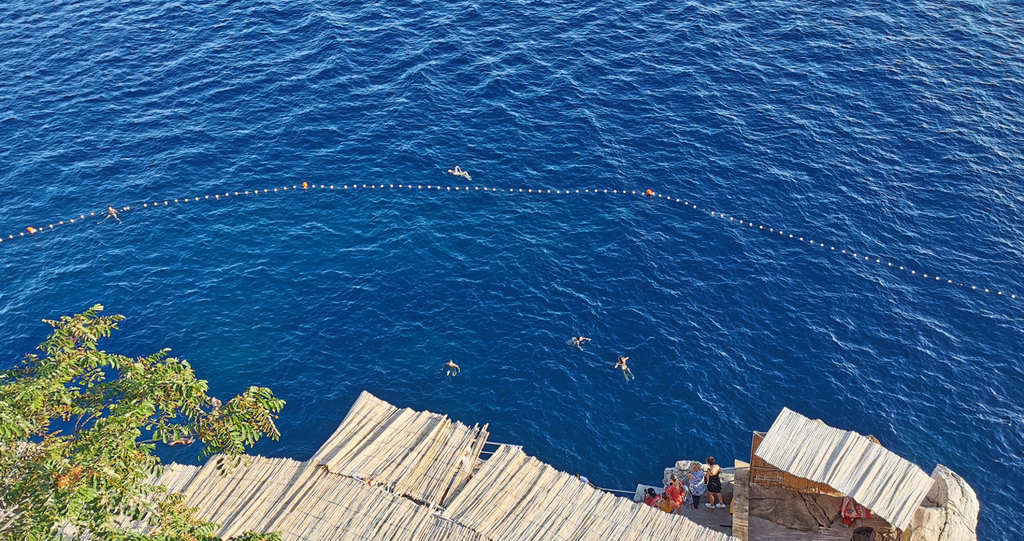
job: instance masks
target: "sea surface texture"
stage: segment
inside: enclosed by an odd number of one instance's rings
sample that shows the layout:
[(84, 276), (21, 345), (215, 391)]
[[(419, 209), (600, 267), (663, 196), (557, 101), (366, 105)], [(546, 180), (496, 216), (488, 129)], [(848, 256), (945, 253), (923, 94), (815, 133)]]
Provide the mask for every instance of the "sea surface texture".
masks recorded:
[[(49, 328), (39, 320), (82, 311), (97, 302), (128, 318), (105, 349), (141, 356), (166, 347), (190, 362), (220, 398), (255, 384), (269, 386), (288, 403), (280, 418), (281, 441), (260, 441), (254, 453), (305, 460), (332, 432), (362, 389), (402, 407), (440, 412), (467, 423), (490, 423), (494, 441), (522, 445), (528, 453), (603, 487), (622, 489), (661, 479), (661, 469), (683, 458), (749, 459), (751, 430), (766, 430), (782, 407), (867, 435), (928, 471), (942, 462), (970, 481), (981, 499), (980, 539), (1014, 539), (1022, 529), (1024, 472), (1024, 14), (1020, 1), (726, 1), (714, 3), (655, 1), (239, 2), (6, 2), (0, 10), (0, 363), (11, 367), (44, 339)], [(161, 450), (164, 460), (197, 462), (196, 449)], [(455, 379), (440, 370), (450, 358), (463, 368)], [(612, 367), (626, 355), (634, 381)], [(568, 343), (576, 334), (592, 338), (581, 350)], [(106, 206), (132, 209), (104, 220)], [(458, 164), (473, 180), (445, 173)]]

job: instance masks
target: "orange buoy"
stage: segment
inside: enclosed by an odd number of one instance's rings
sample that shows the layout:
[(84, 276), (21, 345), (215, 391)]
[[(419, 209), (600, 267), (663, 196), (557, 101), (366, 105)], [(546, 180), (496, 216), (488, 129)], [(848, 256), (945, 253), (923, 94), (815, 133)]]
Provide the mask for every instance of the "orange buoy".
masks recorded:
[(653, 196), (654, 194), (654, 193), (651, 189), (647, 189), (649, 190), (646, 190), (646, 195), (649, 196)]
[(303, 189), (307, 189), (308, 187), (308, 186), (307, 182), (303, 182), (302, 185)]
[(29, 226), (28, 228), (27, 226), (27, 230), (30, 234), (34, 234), (36, 231), (37, 230), (33, 227)]

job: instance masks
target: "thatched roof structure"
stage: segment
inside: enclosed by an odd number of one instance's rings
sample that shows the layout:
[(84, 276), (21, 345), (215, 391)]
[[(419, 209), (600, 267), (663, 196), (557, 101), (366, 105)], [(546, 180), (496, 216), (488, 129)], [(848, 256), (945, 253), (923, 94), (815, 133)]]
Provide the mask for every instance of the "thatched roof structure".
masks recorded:
[(919, 467), (893, 453), (870, 439), (855, 432), (837, 429), (784, 408), (755, 451), (756, 455), (775, 467), (799, 477), (826, 484), (855, 500), (894, 526), (904, 529), (910, 524), (915, 512), (934, 484), (934, 480)]
[(470, 529), (445, 519), (424, 506), (362, 481), (330, 473), (315, 463), (250, 456), (248, 463), (231, 469), (229, 474), (218, 471), (220, 457), (213, 457), (202, 467), (173, 465), (156, 481), (173, 491), (186, 494), (188, 506), (199, 507), (199, 517), (223, 524), (216, 534), (225, 538), (238, 535), (248, 530), (265, 532), (280, 531), (284, 540), (337, 540), (484, 541), (484, 537)]
[(364, 392), (334, 434), (308, 462), (251, 456), (234, 468), (226, 467), (221, 457), (212, 457), (203, 467), (172, 464), (155, 482), (185, 495), (188, 506), (197, 507), (199, 516), (223, 525), (217, 533), (224, 538), (248, 531), (281, 531), (285, 540), (396, 540), (400, 541), (585, 540), (629, 539), (634, 540), (727, 541), (736, 539), (695, 524), (678, 515), (670, 515), (599, 490), (524, 454), (518, 447), (502, 445), (485, 463), (480, 461), (480, 451), (487, 439), (486, 427), (468, 427), (439, 414), (401, 410)]
[(465, 485), (488, 437), (487, 425), (469, 427), (439, 414), (400, 409), (363, 391), (339, 427), (310, 460), (315, 463), (321, 464), (333, 473), (365, 479), (384, 485), (399, 493), (429, 504), (439, 505), (450, 488), (457, 489)]
[(680, 515), (672, 515), (592, 487), (569, 474), (561, 472), (513, 447), (503, 446), (490, 458), (445, 511), (443, 516), (472, 528), (488, 538), (513, 541), (552, 540), (630, 540), (726, 541), (736, 539), (690, 521)]

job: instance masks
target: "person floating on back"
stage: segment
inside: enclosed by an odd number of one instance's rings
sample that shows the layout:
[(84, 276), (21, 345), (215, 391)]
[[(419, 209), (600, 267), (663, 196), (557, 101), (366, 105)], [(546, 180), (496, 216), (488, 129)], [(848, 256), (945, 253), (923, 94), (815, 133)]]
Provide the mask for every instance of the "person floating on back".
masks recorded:
[(458, 375), (462, 372), (459, 366), (450, 359), (443, 367), (447, 375), (453, 377)]
[(108, 206), (107, 211), (107, 216), (104, 220), (112, 217), (120, 223), (121, 223), (116, 210), (111, 206)]
[(630, 381), (634, 379), (634, 376), (631, 371), (628, 367), (626, 363), (630, 357), (619, 356), (615, 368), (621, 368), (623, 372), (624, 377), (626, 381)]
[(577, 346), (582, 352), (582, 343), (591, 341), (591, 339), (585, 337), (579, 336), (581, 337), (573, 337), (571, 340), (572, 345)]
[(468, 172), (460, 169), (460, 166), (456, 165), (454, 169), (449, 169), (447, 172), (455, 176), (463, 177), (467, 180), (472, 180)]

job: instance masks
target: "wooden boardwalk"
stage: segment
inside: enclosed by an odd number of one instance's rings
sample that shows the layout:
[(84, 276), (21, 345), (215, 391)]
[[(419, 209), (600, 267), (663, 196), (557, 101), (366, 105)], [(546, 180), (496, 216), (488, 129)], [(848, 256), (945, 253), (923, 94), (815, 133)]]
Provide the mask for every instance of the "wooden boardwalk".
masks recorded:
[(742, 541), (748, 541), (749, 537), (749, 501), (750, 465), (744, 461), (735, 460), (734, 492), (732, 504), (733, 510), (733, 527), (732, 534)]

